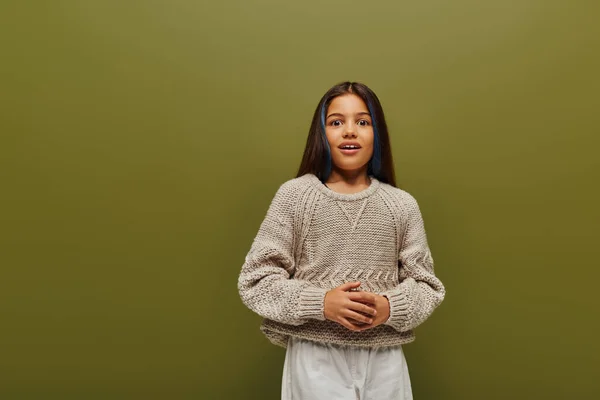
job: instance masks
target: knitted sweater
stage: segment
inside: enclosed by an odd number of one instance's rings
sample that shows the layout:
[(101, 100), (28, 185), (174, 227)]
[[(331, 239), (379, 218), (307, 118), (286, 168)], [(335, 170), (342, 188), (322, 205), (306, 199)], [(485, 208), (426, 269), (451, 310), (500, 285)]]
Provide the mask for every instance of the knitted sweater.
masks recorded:
[[(372, 176), (370, 186), (360, 192), (349, 194), (338, 193), (328, 188), (312, 173), (283, 182), (277, 191), (242, 266), (238, 281), (238, 290), (244, 304), (263, 318), (260, 329), (272, 343), (286, 348), (288, 337), (293, 336), (321, 342), (364, 347), (380, 347), (404, 344), (415, 340), (413, 329), (427, 319), (444, 298), (446, 289), (434, 273), (433, 261), (427, 241), (422, 217), (416, 200), (407, 192), (380, 181)], [(390, 305), (390, 317), (385, 323), (364, 331), (356, 332), (324, 318), (324, 298), (327, 291), (349, 281), (361, 281), (359, 289), (386, 296)]]

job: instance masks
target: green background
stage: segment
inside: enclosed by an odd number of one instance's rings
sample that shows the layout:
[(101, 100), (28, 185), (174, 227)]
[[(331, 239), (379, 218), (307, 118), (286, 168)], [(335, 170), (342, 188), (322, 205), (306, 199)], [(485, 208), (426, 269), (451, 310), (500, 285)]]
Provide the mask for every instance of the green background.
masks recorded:
[(241, 265), (277, 187), (297, 171), (314, 107), (327, 88), (343, 80), (363, 81), (378, 94), (386, 111), (399, 185), (419, 199), (439, 277), (448, 286), (446, 301), (417, 332), (417, 341), (405, 347), (416, 399), (598, 399), (599, 393), (598, 273), (600, 86), (599, 8), (596, 1), (511, 0), (363, 1), (11, 1), (0, 5), (0, 133), (0, 399), (277, 399), (284, 351), (268, 343), (258, 329), (260, 318), (242, 305), (236, 287)]

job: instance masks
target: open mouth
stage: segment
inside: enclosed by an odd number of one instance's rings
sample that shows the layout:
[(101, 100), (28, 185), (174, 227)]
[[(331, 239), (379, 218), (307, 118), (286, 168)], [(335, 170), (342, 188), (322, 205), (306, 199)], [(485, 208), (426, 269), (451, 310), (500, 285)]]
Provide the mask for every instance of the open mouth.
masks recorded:
[(340, 145), (339, 148), (342, 154), (351, 155), (357, 153), (361, 148), (359, 145), (349, 144), (345, 145)]

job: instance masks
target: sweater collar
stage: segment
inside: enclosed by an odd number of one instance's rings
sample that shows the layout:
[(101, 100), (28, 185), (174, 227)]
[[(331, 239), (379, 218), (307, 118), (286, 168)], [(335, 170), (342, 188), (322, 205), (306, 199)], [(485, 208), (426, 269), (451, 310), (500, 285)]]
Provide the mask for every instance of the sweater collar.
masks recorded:
[(341, 193), (336, 192), (329, 188), (315, 175), (311, 173), (307, 173), (307, 177), (313, 186), (322, 193), (327, 196), (336, 200), (347, 201), (351, 201), (363, 199), (372, 195), (376, 192), (380, 185), (380, 183), (373, 175), (369, 175), (371, 182), (370, 186), (358, 192), (354, 193), (347, 194)]

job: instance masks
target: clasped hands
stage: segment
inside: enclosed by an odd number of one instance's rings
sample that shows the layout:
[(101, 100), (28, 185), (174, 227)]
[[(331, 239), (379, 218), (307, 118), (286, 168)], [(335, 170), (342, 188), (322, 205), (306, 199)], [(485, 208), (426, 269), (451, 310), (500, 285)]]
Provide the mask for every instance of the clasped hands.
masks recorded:
[(365, 291), (350, 291), (360, 286), (360, 282), (348, 282), (327, 292), (324, 301), (324, 315), (326, 319), (336, 322), (353, 331), (363, 331), (379, 325), (387, 321), (389, 317), (390, 307), (388, 299), (384, 296)]

